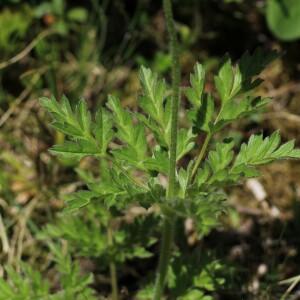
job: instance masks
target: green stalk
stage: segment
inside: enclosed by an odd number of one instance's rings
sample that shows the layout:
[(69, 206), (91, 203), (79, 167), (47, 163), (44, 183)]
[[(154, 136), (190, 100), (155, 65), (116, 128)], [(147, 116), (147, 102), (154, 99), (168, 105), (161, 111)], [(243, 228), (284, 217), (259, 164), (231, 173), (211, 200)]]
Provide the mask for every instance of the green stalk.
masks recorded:
[[(109, 265), (110, 271), (110, 275), (112, 294), (112, 300), (118, 300), (118, 290), (117, 275), (116, 266), (114, 262), (112, 260)], [(108, 243), (111, 247), (113, 244), (113, 235), (112, 228), (111, 224), (108, 224), (107, 235), (108, 241)]]
[(170, 198), (174, 197), (175, 192), (176, 174), (176, 156), (177, 150), (178, 114), (178, 110), (180, 98), (180, 74), (179, 55), (178, 50), (176, 33), (173, 18), (172, 7), (171, 0), (163, 0), (165, 16), (166, 20), (167, 27), (170, 40), (170, 51), (172, 59), (172, 90), (171, 117), (171, 134), (170, 149), (169, 172), (169, 183), (167, 193), (167, 197)]
[[(169, 38), (169, 44), (172, 61), (172, 92), (171, 115), (171, 131), (169, 169), (169, 180), (166, 195), (167, 199), (172, 201), (175, 196), (176, 188), (176, 166), (178, 119), (178, 110), (180, 98), (180, 71), (178, 47), (177, 39), (173, 17), (172, 6), (171, 0), (163, 0), (163, 6)], [(174, 216), (170, 216), (168, 213), (164, 215), (163, 233), (160, 254), (159, 262), (156, 280), (155, 290), (153, 300), (160, 300), (163, 293), (171, 254), (171, 252), (174, 236)]]
[[(213, 136), (213, 134), (212, 133), (208, 133), (206, 137), (199, 153), (194, 166), (191, 173), (190, 181), (192, 184), (194, 180), (198, 169), (204, 157), (205, 157), (206, 151), (208, 147), (210, 141)], [(214, 125), (218, 122), (220, 117), (223, 110), (223, 106), (222, 106), (214, 122)]]
[(174, 221), (169, 218), (164, 218), (162, 242), (161, 245), (159, 263), (158, 270), (156, 276), (155, 290), (154, 293), (153, 300), (160, 300), (164, 289), (170, 259), (171, 249), (173, 243), (174, 231)]
[(200, 151), (195, 163), (195, 164), (192, 170), (191, 177), (191, 181), (192, 183), (194, 179), (199, 166), (203, 159), (205, 155), (206, 151), (207, 148), (212, 136), (210, 132), (206, 137)]

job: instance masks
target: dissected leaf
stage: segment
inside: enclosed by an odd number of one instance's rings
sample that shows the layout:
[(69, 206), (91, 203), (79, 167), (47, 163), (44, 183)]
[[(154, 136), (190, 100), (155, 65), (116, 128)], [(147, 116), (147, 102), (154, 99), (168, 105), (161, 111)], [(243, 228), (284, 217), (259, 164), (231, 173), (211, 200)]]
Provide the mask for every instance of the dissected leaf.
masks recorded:
[(240, 165), (258, 165), (265, 164), (271, 162), (275, 160), (291, 158), (300, 158), (300, 150), (294, 148), (294, 141), (290, 141), (280, 146), (279, 145), (281, 139), (278, 130), (269, 137), (263, 138), (263, 135), (252, 135), (249, 140), (247, 144), (244, 143), (241, 147), (241, 149), (234, 163), (234, 169)]
[(188, 188), (190, 183), (191, 175), (192, 164), (191, 161), (186, 170), (182, 168), (179, 171), (177, 175), (178, 179), (179, 187), (178, 196), (183, 199), (185, 199)]
[(117, 97), (110, 95), (108, 99), (108, 104), (106, 105), (110, 108), (114, 115), (115, 119), (115, 123), (118, 130), (117, 135), (120, 140), (130, 145), (134, 145), (135, 141), (134, 127), (132, 121), (132, 117), (130, 113), (121, 106), (121, 102), (120, 101)]
[(21, 263), (20, 266), (21, 270), (17, 272), (11, 266), (7, 266), (5, 270), (7, 274), (7, 279), (0, 278), (0, 300), (20, 300), (43, 299), (59, 300), (86, 299), (95, 300), (94, 292), (88, 286), (93, 282), (93, 278), (92, 274), (84, 275), (80, 274), (79, 264), (73, 262), (68, 254), (67, 258), (61, 249), (57, 250), (50, 251), (56, 255), (63, 256), (63, 260), (57, 257), (54, 258), (56, 270), (60, 277), (60, 290), (52, 291), (50, 283), (39, 271), (33, 269), (29, 264)]
[(152, 72), (151, 70), (144, 67), (142, 67), (140, 71), (140, 79), (143, 90), (143, 95), (140, 99), (140, 105), (143, 110), (154, 120), (163, 127), (164, 104), (164, 102), (166, 95), (166, 85), (164, 80), (159, 80), (157, 74)]
[(199, 188), (200, 188), (204, 185), (222, 184), (220, 183), (226, 184), (231, 183), (237, 180), (237, 174), (230, 174), (229, 170), (233, 159), (234, 155), (233, 149), (234, 145), (233, 141), (229, 140), (222, 143), (217, 143), (215, 149), (209, 152), (207, 160), (204, 162), (203, 167), (198, 170), (196, 178), (196, 182)]
[(121, 104), (118, 98), (111, 96), (109, 98), (108, 106), (114, 113), (117, 130), (116, 134), (119, 139), (127, 145), (117, 150), (113, 151), (115, 157), (121, 160), (128, 161), (129, 163), (142, 168), (143, 162), (147, 157), (147, 145), (144, 127), (140, 124), (134, 124), (130, 113), (122, 108)]
[(202, 102), (199, 108), (198, 109), (194, 109), (189, 111), (189, 116), (193, 123), (194, 128), (193, 128), (195, 132), (203, 131), (209, 133), (213, 128), (214, 105), (214, 100), (211, 94), (205, 94), (203, 98)]
[(54, 145), (49, 151), (54, 154), (69, 158), (73, 158), (74, 157), (80, 159), (86, 156), (101, 156), (101, 149), (94, 143), (89, 141), (83, 140), (79, 140), (76, 142), (68, 142), (68, 141), (63, 144)]
[(189, 211), (190, 217), (194, 220), (196, 227), (197, 231), (201, 237), (206, 235), (214, 228), (219, 224), (219, 216), (226, 211), (226, 203), (225, 205), (226, 196), (224, 193), (211, 191), (208, 195), (199, 195), (193, 199), (190, 207), (188, 211)]
[(112, 125), (113, 125), (110, 114), (105, 109), (100, 109), (97, 113), (94, 122), (84, 100), (80, 100), (73, 110), (66, 96), (61, 98), (61, 103), (57, 102), (55, 98), (40, 98), (41, 105), (49, 111), (54, 119), (52, 126), (57, 130), (67, 135), (70, 141), (67, 140), (65, 143), (53, 146), (50, 151), (55, 154), (70, 158), (74, 157), (79, 159), (88, 156), (95, 156), (99, 157), (105, 155), (109, 143), (113, 137)]
[(81, 208), (89, 204), (92, 198), (99, 196), (95, 193), (90, 191), (86, 191), (82, 190), (65, 196), (66, 206), (64, 210), (64, 212), (73, 212), (80, 208)]
[(233, 67), (231, 60), (227, 57), (226, 56), (225, 60), (220, 69), (217, 76), (215, 76), (215, 85), (221, 99), (223, 103), (225, 103), (234, 97), (240, 90), (241, 89), (242, 77), (240, 70), (238, 66)]
[(109, 143), (112, 139), (114, 135), (114, 131), (112, 130), (113, 126), (113, 121), (111, 116), (109, 112), (103, 108), (100, 108), (97, 112), (95, 118), (95, 122), (93, 131), (96, 139), (99, 144), (100, 149), (100, 151), (103, 155), (106, 151)]
[(170, 96), (168, 99), (166, 91), (168, 89), (164, 80), (159, 80), (157, 74), (152, 72), (151, 70), (144, 67), (142, 67), (140, 71), (140, 79), (142, 87), (143, 93), (139, 100), (139, 104), (142, 109), (147, 115), (143, 117), (140, 117), (145, 125), (152, 130), (155, 135), (157, 139), (161, 144), (165, 146), (169, 146), (170, 142), (171, 119), (170, 100)]
[(167, 152), (159, 148), (156, 148), (154, 152), (152, 157), (144, 161), (144, 165), (148, 170), (155, 171), (165, 174), (168, 174), (169, 164), (169, 158)]
[(255, 169), (256, 166), (272, 162), (272, 161), (276, 160), (292, 158), (300, 158), (300, 150), (294, 148), (294, 141), (290, 141), (280, 146), (280, 136), (278, 131), (269, 136), (264, 139), (262, 135), (252, 135), (249, 140), (248, 144), (242, 144), (240, 151), (234, 160), (233, 142), (221, 143), (216, 143), (216, 149), (209, 152), (207, 159), (199, 170), (196, 177), (196, 181), (199, 188), (209, 185), (222, 184), (228, 184), (237, 182), (244, 177), (255, 177), (259, 175), (259, 171)]
[[(88, 136), (90, 134), (91, 128), (91, 115), (87, 107), (87, 105), (86, 101), (82, 100), (80, 100), (75, 109), (75, 115), (76, 113), (78, 123), (84, 134)], [(68, 102), (67, 98), (66, 101), (67, 102)]]
[(226, 143), (217, 143), (216, 145), (216, 149), (213, 151), (209, 152), (208, 158), (207, 162), (214, 173), (216, 173), (219, 171), (223, 170), (229, 165), (233, 158), (233, 154), (234, 154), (232, 150), (234, 145), (234, 141), (229, 141)]
[(209, 256), (204, 253), (201, 253), (197, 248), (193, 250), (189, 249), (189, 254), (184, 256), (182, 255), (175, 256), (172, 260), (168, 274), (168, 285), (171, 294), (170, 298), (172, 299), (189, 300), (210, 300), (214, 299), (210, 296), (210, 292), (216, 290), (220, 286), (224, 285), (225, 281), (224, 274), (224, 270), (228, 271), (228, 267), (226, 268), (218, 261)]
[(214, 291), (216, 287), (216, 286), (220, 286), (224, 285), (225, 281), (225, 279), (217, 276), (218, 271), (222, 269), (222, 265), (217, 261), (212, 261), (212, 262), (206, 265), (203, 269), (199, 275), (194, 278), (194, 286), (198, 288), (201, 288), (207, 291)]
[[(268, 98), (246, 96), (245, 98), (241, 99), (238, 101), (229, 102), (225, 104), (222, 110), (222, 112), (219, 119), (222, 124), (219, 128), (220, 128), (229, 123), (240, 118), (248, 115), (254, 112), (258, 111), (267, 105), (270, 101)], [(219, 126), (219, 124), (216, 125)]]
[(186, 96), (194, 108), (200, 108), (202, 101), (202, 97), (204, 86), (205, 75), (205, 71), (202, 65), (198, 63), (196, 63), (194, 68), (194, 72), (190, 76), (190, 81), (191, 87), (188, 87), (185, 91)]
[(243, 55), (239, 61), (239, 68), (242, 75), (242, 87), (244, 92), (248, 92), (250, 90), (254, 89), (257, 85), (261, 83), (261, 80), (254, 77), (259, 75), (266, 67), (269, 64), (278, 57), (278, 53), (275, 51), (270, 51), (266, 52), (259, 48), (257, 48), (251, 55), (247, 50)]
[(67, 98), (63, 96), (59, 104), (53, 96), (51, 99), (44, 97), (40, 99), (41, 105), (49, 111), (52, 115), (54, 120), (53, 126), (58, 130), (64, 133), (74, 137), (83, 138), (85, 135), (84, 127), (85, 128), (89, 127), (89, 123), (85, 124), (85, 120), (90, 120), (90, 116), (83, 116), (85, 105), (80, 102), (73, 112), (69, 102)]
[(179, 160), (193, 148), (195, 143), (194, 142), (195, 135), (192, 133), (192, 129), (187, 130), (187, 129), (182, 128), (178, 131), (177, 144), (177, 161)]

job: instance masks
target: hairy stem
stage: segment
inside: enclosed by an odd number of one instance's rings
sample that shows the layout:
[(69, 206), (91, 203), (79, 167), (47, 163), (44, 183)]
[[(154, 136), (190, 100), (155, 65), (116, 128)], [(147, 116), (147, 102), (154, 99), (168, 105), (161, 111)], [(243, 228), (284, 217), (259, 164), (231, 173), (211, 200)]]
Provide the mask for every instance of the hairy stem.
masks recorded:
[(168, 268), (170, 257), (171, 249), (173, 241), (174, 231), (174, 221), (170, 218), (166, 218), (164, 219), (163, 230), (163, 234), (160, 252), (159, 266), (156, 277), (156, 282), (153, 300), (157, 300), (161, 299), (165, 284), (167, 272), (168, 272)]
[[(114, 262), (112, 260), (109, 265), (110, 271), (110, 275), (112, 294), (112, 300), (118, 300), (118, 288), (117, 277), (116, 266)], [(113, 244), (113, 234), (111, 224), (108, 224), (107, 235), (108, 239), (108, 243), (111, 247)]]
[(178, 128), (177, 130), (178, 116), (178, 110), (180, 98), (180, 74), (179, 55), (178, 51), (177, 40), (173, 18), (171, 0), (163, 0), (165, 16), (168, 32), (170, 40), (170, 50), (172, 58), (172, 93), (171, 116), (171, 136), (170, 149), (169, 172), (169, 183), (167, 193), (168, 198), (174, 197), (175, 190), (176, 176), (176, 170), (177, 136)]
[[(166, 195), (168, 200), (172, 200), (174, 198), (176, 189), (176, 165), (178, 121), (178, 110), (180, 98), (180, 71), (178, 47), (177, 39), (173, 17), (172, 6), (171, 0), (163, 0), (163, 6), (169, 38), (169, 44), (172, 61), (172, 92), (171, 115), (171, 133), (169, 167), (169, 180)], [(171, 250), (173, 242), (174, 219), (166, 214), (164, 217), (163, 232), (161, 248), (154, 295), (153, 300), (160, 300), (163, 292), (171, 254)]]

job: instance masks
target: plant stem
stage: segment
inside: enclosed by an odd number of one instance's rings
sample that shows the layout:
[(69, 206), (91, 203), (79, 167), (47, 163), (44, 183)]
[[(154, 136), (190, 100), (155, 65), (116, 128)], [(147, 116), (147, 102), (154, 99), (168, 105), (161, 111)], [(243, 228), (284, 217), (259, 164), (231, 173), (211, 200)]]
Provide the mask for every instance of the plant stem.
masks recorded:
[[(170, 158), (169, 156), (169, 180), (166, 195), (167, 199), (172, 201), (175, 195), (176, 189), (176, 165), (178, 121), (178, 110), (180, 98), (180, 71), (178, 47), (177, 39), (173, 17), (172, 6), (171, 0), (163, 0), (163, 7), (165, 15), (166, 25), (169, 37), (169, 44), (172, 61), (172, 92), (171, 115)], [(159, 263), (156, 280), (155, 290), (153, 300), (160, 300), (164, 289), (170, 259), (174, 233), (174, 217), (165, 214), (164, 218), (163, 231)]]
[(165, 217), (163, 227), (163, 233), (161, 247), (160, 252), (159, 265), (156, 277), (156, 281), (154, 295), (153, 300), (160, 300), (164, 289), (169, 263), (174, 233), (174, 221), (170, 218)]
[(178, 50), (176, 33), (173, 18), (172, 7), (171, 0), (163, 0), (163, 4), (164, 8), (166, 23), (168, 31), (170, 42), (170, 51), (172, 59), (172, 90), (171, 117), (170, 157), (169, 164), (169, 183), (167, 193), (167, 197), (170, 198), (174, 197), (175, 190), (176, 174), (176, 164), (177, 142), (177, 136), (178, 110), (180, 98), (180, 74), (179, 55)]
[(191, 177), (191, 181), (192, 183), (194, 179), (199, 166), (202, 160), (203, 159), (210, 140), (212, 136), (210, 133), (206, 136), (206, 137), (200, 151), (194, 166), (192, 170)]
[[(112, 260), (109, 265), (110, 271), (110, 275), (112, 294), (112, 300), (118, 300), (118, 288), (117, 277), (116, 266), (114, 262)], [(108, 243), (111, 247), (113, 244), (113, 235), (112, 228), (111, 224), (108, 224), (107, 233), (108, 241)]]
[[(191, 178), (190, 182), (193, 183), (194, 179), (195, 179), (196, 173), (204, 157), (208, 146), (213, 135), (210, 131), (210, 133), (208, 133), (206, 137), (199, 153), (194, 166), (192, 170), (191, 177), (189, 178)], [(214, 126), (219, 120), (223, 110), (223, 106), (222, 106), (214, 122)]]

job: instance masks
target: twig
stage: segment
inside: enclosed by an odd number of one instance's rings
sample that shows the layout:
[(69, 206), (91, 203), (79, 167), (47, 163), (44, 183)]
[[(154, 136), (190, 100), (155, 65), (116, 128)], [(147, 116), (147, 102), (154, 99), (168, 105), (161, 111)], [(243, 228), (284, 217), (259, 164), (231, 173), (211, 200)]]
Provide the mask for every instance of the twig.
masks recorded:
[(300, 275), (293, 277), (286, 280), (280, 281), (279, 283), (280, 285), (287, 284), (291, 284), (288, 288), (284, 294), (280, 299), (281, 300), (285, 300), (286, 298), (296, 286), (298, 283), (299, 285), (300, 279)]
[(19, 225), (20, 223), (20, 231), (19, 235), (18, 244), (17, 259), (21, 259), (22, 249), (23, 238), (25, 234), (25, 230), (26, 224), (37, 203), (37, 198), (34, 198), (27, 206), (25, 209), (24, 213), (20, 218)]
[(0, 64), (0, 70), (5, 68), (19, 61), (29, 54), (30, 52), (40, 41), (41, 40), (53, 34), (57, 33), (57, 31), (53, 30), (46, 30), (42, 32), (34, 39), (19, 53), (15, 56), (1, 63)]
[(37, 82), (39, 78), (39, 77), (35, 79), (30, 86), (23, 90), (16, 100), (15, 100), (9, 108), (2, 116), (0, 119), (0, 127), (4, 126), (3, 125), (8, 119), (12, 114), (18, 105), (29, 96), (30, 92), (31, 92), (33, 87)]
[(288, 93), (295, 93), (300, 91), (300, 84), (298, 83), (291, 82), (277, 89), (272, 88), (271, 90), (267, 92), (267, 96), (272, 98), (277, 97), (283, 96), (284, 95)]
[(10, 248), (7, 236), (5, 227), (3, 221), (1, 213), (0, 214), (0, 236), (2, 243), (2, 250), (6, 255), (9, 252)]
[(276, 118), (285, 119), (292, 122), (299, 123), (300, 123), (300, 116), (298, 115), (293, 114), (286, 111), (283, 111), (279, 112), (264, 113), (262, 117), (265, 119), (273, 119), (274, 117)]
[(18, 105), (29, 95), (31, 91), (31, 87), (29, 88), (24, 89), (17, 99), (16, 99), (6, 112), (4, 113), (0, 119), (0, 127), (7, 121)]

